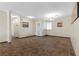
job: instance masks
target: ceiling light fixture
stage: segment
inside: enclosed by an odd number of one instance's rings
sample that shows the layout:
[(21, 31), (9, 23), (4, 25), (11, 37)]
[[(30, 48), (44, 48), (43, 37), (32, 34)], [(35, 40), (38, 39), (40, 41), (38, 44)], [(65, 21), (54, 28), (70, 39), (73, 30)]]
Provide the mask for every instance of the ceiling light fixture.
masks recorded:
[(33, 19), (35, 17), (31, 16), (25, 16), (28, 18)]
[(50, 14), (46, 14), (45, 17), (48, 18), (56, 18), (61, 16), (61, 14), (59, 13), (48, 13)]

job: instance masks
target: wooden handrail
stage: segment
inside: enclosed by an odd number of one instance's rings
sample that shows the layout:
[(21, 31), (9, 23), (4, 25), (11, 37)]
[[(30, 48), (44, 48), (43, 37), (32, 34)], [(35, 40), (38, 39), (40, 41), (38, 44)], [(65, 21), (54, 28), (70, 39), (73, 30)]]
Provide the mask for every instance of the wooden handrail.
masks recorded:
[(73, 24), (78, 18), (77, 16), (76, 19), (71, 23)]

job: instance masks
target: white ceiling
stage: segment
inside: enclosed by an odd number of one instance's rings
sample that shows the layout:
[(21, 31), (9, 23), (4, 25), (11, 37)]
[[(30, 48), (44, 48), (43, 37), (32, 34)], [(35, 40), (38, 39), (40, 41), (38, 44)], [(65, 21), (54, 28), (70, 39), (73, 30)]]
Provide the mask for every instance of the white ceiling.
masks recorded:
[(38, 17), (43, 16), (48, 13), (54, 13), (52, 12), (56, 13), (55, 12), (61, 13), (63, 16), (67, 16), (70, 15), (72, 8), (73, 3), (71, 2), (0, 2), (0, 9), (3, 10), (1, 9), (8, 10), (9, 10), (13, 12), (14, 13), (18, 14), (22, 16), (34, 16)]

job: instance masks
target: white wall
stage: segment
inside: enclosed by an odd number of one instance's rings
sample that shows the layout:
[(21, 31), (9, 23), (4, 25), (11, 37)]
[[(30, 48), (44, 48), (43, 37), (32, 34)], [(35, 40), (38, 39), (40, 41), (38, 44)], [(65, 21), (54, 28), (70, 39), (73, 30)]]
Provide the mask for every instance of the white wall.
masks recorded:
[[(18, 22), (14, 22), (13, 25), (14, 29), (13, 27), (14, 31), (13, 29), (14, 35), (14, 37), (19, 37), (20, 38), (30, 36), (35, 35), (35, 23), (33, 19), (31, 19), (24, 17), (19, 18), (19, 17), (16, 19), (21, 21), (17, 23)], [(22, 26), (22, 22), (28, 22), (29, 23), (29, 27), (27, 28), (23, 28)]]
[(10, 22), (8, 21), (10, 20), (9, 17), (9, 12), (5, 11), (0, 11), (0, 42), (9, 41), (10, 41), (10, 37), (9, 34), (10, 36), (10, 32), (9, 29), (10, 31), (9, 26)]
[(24, 37), (31, 36), (35, 34), (34, 31), (35, 27), (34, 29), (34, 24), (32, 20), (25, 18), (23, 20), (24, 22), (28, 22), (29, 23), (29, 27), (27, 28), (23, 28), (21, 24), (20, 25), (19, 34), (20, 36), (18, 37)]
[(20, 22), (20, 16), (18, 16), (12, 17), (11, 15), (11, 28), (12, 34), (11, 32), (13, 38), (14, 37), (18, 37), (19, 36), (19, 32)]
[[(42, 24), (42, 28), (41, 26), (42, 30), (42, 35), (47, 35), (45, 34), (49, 35), (58, 36), (66, 37), (70, 37), (70, 32), (69, 34), (70, 31), (69, 30), (71, 26), (71, 21), (69, 17), (61, 17), (63, 18), (59, 18), (53, 21), (52, 22), (52, 30), (47, 30), (43, 29), (43, 27), (44, 19), (40, 19), (41, 21), (38, 20), (36, 21), (32, 19), (32, 20), (27, 18), (23, 18), (21, 19), (25, 22), (29, 22), (29, 28), (23, 28), (21, 24), (21, 22), (17, 27), (15, 24), (15, 36), (18, 37), (16, 36), (21, 37), (25, 37), (33, 35), (37, 34), (36, 33), (36, 24), (34, 23), (39, 22)], [(57, 27), (57, 22), (63, 22), (63, 27)], [(19, 18), (18, 17), (18, 19), (19, 19)]]
[[(52, 21), (52, 30), (49, 30), (47, 31), (48, 35), (59, 36), (66, 37), (70, 37), (69, 31), (70, 25), (71, 27), (71, 22), (69, 18), (70, 17), (61, 17), (63, 18), (54, 19), (56, 20)], [(62, 22), (63, 23), (63, 27), (57, 27), (57, 22)]]
[(72, 43), (75, 53), (75, 54), (79, 56), (79, 17), (76, 22), (74, 22), (71, 26), (71, 31), (70, 29), (71, 35), (71, 39)]

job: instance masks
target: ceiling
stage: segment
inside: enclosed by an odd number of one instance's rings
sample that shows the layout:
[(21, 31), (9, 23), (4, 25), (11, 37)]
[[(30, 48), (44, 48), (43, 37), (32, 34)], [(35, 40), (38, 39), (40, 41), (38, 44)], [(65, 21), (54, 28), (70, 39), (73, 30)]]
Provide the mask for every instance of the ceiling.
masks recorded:
[(57, 12), (62, 14), (63, 16), (67, 16), (71, 14), (71, 12), (73, 4), (72, 2), (0, 2), (0, 9), (3, 10), (10, 10), (12, 13), (17, 14), (23, 16), (32, 16), (39, 17), (43, 16), (48, 13), (56, 13), (54, 12), (58, 13)]

